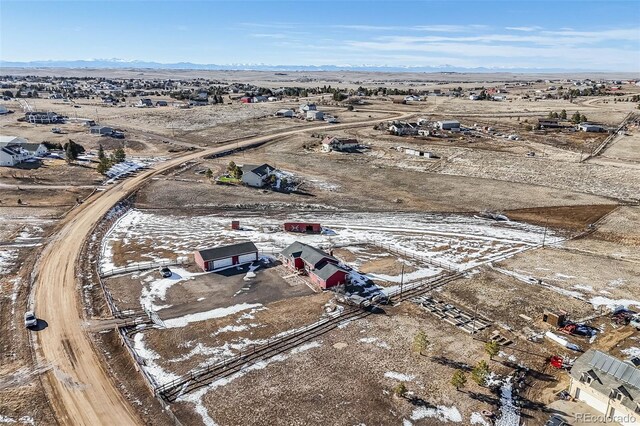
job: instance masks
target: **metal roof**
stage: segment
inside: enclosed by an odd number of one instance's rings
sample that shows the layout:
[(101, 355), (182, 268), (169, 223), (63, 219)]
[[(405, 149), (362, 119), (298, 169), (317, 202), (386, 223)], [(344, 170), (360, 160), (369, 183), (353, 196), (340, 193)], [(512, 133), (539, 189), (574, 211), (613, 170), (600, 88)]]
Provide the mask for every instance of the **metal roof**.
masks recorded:
[(593, 355), (588, 364), (592, 367), (614, 377), (619, 381), (634, 387), (640, 390), (640, 369), (636, 368), (632, 365), (624, 362), (605, 353), (598, 351), (594, 351)]
[(247, 242), (207, 249), (202, 250), (198, 250), (201, 256), (204, 261), (211, 261), (215, 260), (229, 257), (233, 256), (237, 256), (258, 251), (254, 243), (247, 241)]
[(321, 262), (326, 259), (336, 262), (338, 260), (321, 250), (303, 243), (296, 241), (286, 248), (280, 253), (284, 256), (294, 258), (301, 258), (305, 262), (315, 267)]

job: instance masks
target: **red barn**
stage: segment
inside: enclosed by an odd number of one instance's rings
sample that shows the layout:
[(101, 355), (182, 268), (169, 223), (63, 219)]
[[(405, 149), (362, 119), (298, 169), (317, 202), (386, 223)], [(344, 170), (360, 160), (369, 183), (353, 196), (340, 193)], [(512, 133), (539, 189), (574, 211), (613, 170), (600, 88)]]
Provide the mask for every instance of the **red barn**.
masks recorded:
[(306, 273), (312, 282), (324, 289), (338, 285), (345, 284), (347, 279), (348, 272), (349, 271), (338, 265), (338, 260), (332, 256), (320, 250), (305, 244), (299, 242), (295, 242), (281, 252), (281, 257), (285, 265), (292, 269)]
[(194, 256), (195, 262), (201, 267), (203, 271), (212, 271), (236, 265), (240, 265), (252, 262), (258, 260), (258, 251), (255, 245), (251, 242), (245, 242), (226, 246), (195, 251)]
[(321, 233), (321, 225), (318, 223), (294, 222), (285, 222), (284, 225), (284, 230), (288, 232), (309, 233)]

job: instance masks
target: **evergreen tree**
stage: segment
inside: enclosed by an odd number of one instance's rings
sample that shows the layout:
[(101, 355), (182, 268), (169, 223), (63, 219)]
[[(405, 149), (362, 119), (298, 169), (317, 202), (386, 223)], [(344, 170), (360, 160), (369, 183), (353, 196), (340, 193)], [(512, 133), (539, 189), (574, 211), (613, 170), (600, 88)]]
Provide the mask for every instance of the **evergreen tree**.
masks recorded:
[(421, 356), (425, 350), (426, 350), (430, 342), (429, 341), (425, 332), (421, 330), (421, 331), (418, 332), (414, 338), (413, 345), (413, 351), (419, 353)]
[(404, 398), (405, 397), (407, 392), (407, 388), (404, 382), (400, 382), (393, 390), (394, 395)]
[(484, 360), (480, 360), (473, 370), (471, 374), (472, 378), (478, 385), (483, 386), (486, 384), (486, 379), (490, 371), (488, 364)]
[(101, 161), (106, 158), (104, 151), (104, 149), (102, 145), (100, 143), (98, 150), (98, 159)]
[(499, 344), (494, 341), (490, 341), (485, 343), (485, 351), (489, 356), (491, 360), (499, 353)]
[(102, 174), (104, 175), (111, 167), (111, 163), (108, 158), (106, 158), (106, 156), (100, 160), (98, 164), (97, 169), (98, 173)]
[(209, 168), (208, 168), (205, 173), (205, 176), (209, 179), (211, 179), (213, 177), (213, 173), (211, 169)]
[(458, 391), (466, 385), (467, 380), (465, 372), (462, 370), (458, 369), (454, 371), (451, 381), (451, 383), (456, 389)]
[(71, 163), (77, 160), (78, 154), (77, 150), (74, 147), (75, 143), (73, 141), (69, 140), (69, 141), (65, 146), (65, 151), (66, 159), (67, 163)]
[(567, 113), (565, 109), (563, 109), (560, 113), (560, 118), (566, 120), (567, 118)]
[(124, 162), (126, 158), (126, 154), (123, 148), (121, 147), (120, 147), (116, 149), (114, 153), (114, 159), (115, 163), (119, 163)]
[(581, 114), (577, 111), (572, 115), (571, 122), (575, 124), (581, 123), (580, 122), (581, 118)]

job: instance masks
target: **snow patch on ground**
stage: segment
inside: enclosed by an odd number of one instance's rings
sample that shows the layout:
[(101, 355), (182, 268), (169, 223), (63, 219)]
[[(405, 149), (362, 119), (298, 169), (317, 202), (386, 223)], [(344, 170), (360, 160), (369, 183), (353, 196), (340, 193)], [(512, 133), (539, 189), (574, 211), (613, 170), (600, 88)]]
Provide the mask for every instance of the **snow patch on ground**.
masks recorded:
[(0, 423), (11, 424), (18, 423), (23, 424), (36, 425), (35, 421), (32, 417), (28, 416), (23, 416), (17, 419), (2, 415), (0, 415)]
[(627, 299), (612, 299), (601, 296), (597, 296), (590, 299), (589, 301), (593, 306), (595, 310), (602, 306), (612, 310), (618, 306), (623, 306), (628, 309), (630, 305), (633, 306), (640, 307), (640, 301)]
[(577, 284), (572, 287), (575, 288), (579, 290), (583, 290), (589, 292), (594, 292), (594, 290), (592, 286), (588, 285)]
[(165, 327), (170, 328), (183, 327), (190, 323), (195, 322), (224, 317), (246, 310), (264, 306), (261, 304), (254, 304), (244, 303), (222, 308), (218, 308), (200, 313), (190, 314), (180, 317), (169, 319), (164, 321)]
[(411, 420), (420, 420), (428, 417), (433, 418), (446, 422), (462, 422), (462, 417), (458, 409), (454, 406), (448, 407), (440, 405), (434, 408), (422, 407), (414, 409), (411, 415)]
[(359, 339), (359, 342), (364, 343), (372, 344), (375, 346), (385, 349), (390, 349), (390, 346), (385, 342), (376, 337), (366, 337), (368, 338), (363, 338)]
[[(179, 255), (188, 255), (196, 249), (237, 242), (239, 238), (253, 241), (261, 251), (278, 251), (297, 240), (317, 247), (330, 245), (347, 247), (359, 244), (380, 244), (389, 248), (391, 252), (400, 251), (412, 255), (422, 256), (447, 264), (468, 268), (490, 261), (500, 260), (540, 244), (545, 229), (536, 226), (515, 222), (502, 222), (456, 215), (399, 213), (298, 213), (290, 217), (270, 217), (259, 214), (242, 217), (243, 232), (232, 231), (228, 226), (231, 217), (223, 214), (191, 217), (162, 215), (131, 209), (114, 224), (105, 237), (100, 264), (103, 270), (126, 265), (114, 265), (111, 247), (118, 242), (138, 242), (149, 247), (140, 255), (151, 260), (156, 260), (170, 252)], [(282, 220), (308, 221), (322, 224), (324, 228), (332, 230), (332, 235), (320, 234), (292, 234), (281, 231)], [(548, 243), (560, 242), (561, 238), (547, 234)], [(429, 269), (416, 273), (416, 277), (424, 277), (431, 273)], [(399, 278), (385, 277), (393, 281)]]
[(630, 358), (636, 357), (640, 357), (640, 347), (630, 347), (630, 348), (622, 350), (621, 351), (622, 353), (626, 355)]
[(486, 419), (480, 413), (474, 412), (473, 414), (472, 412), (470, 419), (470, 423), (473, 425), (478, 424), (484, 426), (490, 426), (490, 423), (486, 421)]
[(17, 250), (12, 250), (4, 249), (0, 251), (0, 276), (5, 275), (13, 267), (13, 263), (17, 257)]
[(155, 381), (158, 386), (179, 378), (179, 376), (163, 369), (156, 361), (162, 357), (154, 351), (146, 347), (144, 340), (144, 333), (137, 333), (134, 337), (134, 348), (138, 356), (144, 359), (145, 363), (142, 367)]
[(209, 391), (228, 384), (242, 377), (252, 371), (264, 369), (271, 363), (284, 361), (288, 359), (290, 355), (294, 355), (320, 346), (320, 342), (314, 341), (293, 349), (287, 354), (279, 354), (267, 360), (257, 362), (248, 366), (237, 372), (227, 377), (221, 378), (213, 382), (207, 386), (195, 392), (181, 396), (176, 400), (190, 402), (195, 405), (195, 410), (201, 417), (206, 426), (217, 426), (216, 422), (210, 416), (206, 408), (202, 402), (202, 397)]
[(152, 311), (157, 311), (168, 307), (171, 305), (155, 305), (156, 300), (166, 301), (166, 293), (172, 286), (180, 282), (194, 279), (195, 276), (205, 274), (204, 272), (198, 273), (193, 273), (181, 268), (177, 267), (172, 270), (172, 276), (168, 278), (164, 278), (153, 281), (147, 281), (149, 277), (148, 277), (142, 282), (144, 286), (141, 292), (140, 301), (141, 306)]
[(496, 421), (495, 426), (519, 426), (520, 422), (520, 415), (518, 409), (515, 405), (513, 399), (512, 377), (507, 377), (504, 382), (501, 388), (500, 409), (500, 418)]
[(390, 371), (383, 375), (387, 378), (404, 382), (408, 382), (414, 380), (416, 376)]

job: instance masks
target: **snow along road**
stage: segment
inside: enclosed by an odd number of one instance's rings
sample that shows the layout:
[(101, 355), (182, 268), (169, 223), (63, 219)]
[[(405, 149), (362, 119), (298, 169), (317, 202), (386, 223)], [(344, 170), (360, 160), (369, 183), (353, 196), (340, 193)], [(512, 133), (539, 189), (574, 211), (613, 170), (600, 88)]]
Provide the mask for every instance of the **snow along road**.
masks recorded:
[[(156, 165), (129, 179), (119, 182), (106, 191), (95, 193), (63, 219), (39, 259), (32, 296), (35, 313), (49, 325), (34, 336), (35, 357), (38, 365), (51, 365), (52, 369), (43, 376), (43, 384), (58, 422), (63, 425), (131, 425), (144, 423), (132, 407), (121, 394), (102, 363), (102, 359), (83, 326), (84, 321), (77, 277), (77, 266), (84, 260), (80, 258), (84, 243), (102, 217), (118, 202), (139, 188), (152, 177), (183, 162), (222, 152), (234, 147), (244, 147), (286, 136), (329, 128), (335, 130), (372, 125), (384, 120), (376, 119), (329, 126), (325, 125), (285, 131), (275, 134), (255, 137), (181, 156)], [(407, 119), (413, 113), (391, 116), (388, 120)]]

